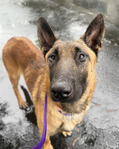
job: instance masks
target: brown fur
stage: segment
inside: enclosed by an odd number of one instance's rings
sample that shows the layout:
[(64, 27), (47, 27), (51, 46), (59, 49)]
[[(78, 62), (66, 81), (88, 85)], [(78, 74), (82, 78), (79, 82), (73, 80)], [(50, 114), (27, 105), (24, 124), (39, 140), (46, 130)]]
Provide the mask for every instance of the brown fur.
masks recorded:
[[(47, 51), (45, 58), (41, 51), (29, 40), (27, 38), (19, 37), (14, 37), (9, 40), (3, 49), (2, 58), (7, 71), (15, 93), (20, 107), (24, 108), (28, 107), (26, 103), (22, 98), (20, 94), (18, 89), (18, 85), (20, 74), (23, 74), (25, 81), (32, 96), (32, 100), (35, 107), (35, 111), (37, 119), (38, 129), (39, 127), (40, 134), (42, 134), (43, 128), (43, 118), (44, 102), (45, 92), (48, 98), (47, 115), (47, 135), (46, 140), (44, 145), (44, 149), (51, 149), (53, 148), (50, 142), (49, 137), (61, 131), (65, 136), (72, 134), (69, 132), (78, 124), (82, 121), (83, 117), (86, 113), (89, 108), (90, 103), (94, 90), (96, 81), (95, 68), (96, 61), (97, 57), (93, 50), (90, 49), (90, 46), (87, 46), (87, 42), (84, 35), (82, 38), (75, 41), (67, 42), (61, 41), (57, 39), (53, 40), (49, 51)], [(51, 99), (50, 92), (50, 84), (49, 69), (47, 60), (48, 56), (56, 46), (60, 49), (60, 55), (63, 60), (66, 56), (71, 58), (71, 53), (74, 52), (74, 47), (79, 47), (85, 51), (90, 57), (90, 61), (86, 63), (86, 65), (83, 72), (88, 71), (88, 76), (86, 81), (88, 84), (86, 89), (81, 98), (77, 101), (72, 103), (68, 103), (64, 104), (60, 102), (55, 102)], [(69, 118), (58, 112), (58, 106), (62, 107), (62, 110), (68, 113), (72, 113), (74, 115)], [(44, 47), (43, 45), (42, 37), (40, 37), (41, 49), (44, 54), (46, 43)], [(62, 49), (66, 48), (66, 52), (62, 53)], [(74, 66), (71, 70), (76, 69)], [(39, 32), (39, 36), (43, 36)], [(101, 32), (101, 40), (103, 35)], [(92, 39), (93, 33), (91, 37)], [(90, 41), (89, 39), (88, 45)], [(86, 39), (87, 40), (88, 34)], [(104, 34), (104, 28), (103, 31)], [(98, 51), (100, 47), (99, 46)], [(65, 63), (62, 64), (65, 65)]]

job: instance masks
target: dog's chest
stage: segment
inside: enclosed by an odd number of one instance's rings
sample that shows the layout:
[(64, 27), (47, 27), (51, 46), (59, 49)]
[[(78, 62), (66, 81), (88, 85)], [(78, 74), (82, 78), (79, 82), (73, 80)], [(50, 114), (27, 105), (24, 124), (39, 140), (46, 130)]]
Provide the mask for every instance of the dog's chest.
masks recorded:
[(70, 130), (74, 129), (75, 126), (81, 122), (82, 118), (82, 114), (75, 114), (71, 116), (67, 116), (63, 115), (62, 118), (62, 125), (61, 129), (67, 131), (72, 131)]

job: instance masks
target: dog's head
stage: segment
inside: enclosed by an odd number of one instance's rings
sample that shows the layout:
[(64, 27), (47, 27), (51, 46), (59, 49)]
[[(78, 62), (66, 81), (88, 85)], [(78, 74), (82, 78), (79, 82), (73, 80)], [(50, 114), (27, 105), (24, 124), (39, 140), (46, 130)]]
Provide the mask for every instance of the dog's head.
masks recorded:
[(104, 33), (104, 23), (103, 16), (100, 14), (93, 20), (87, 29), (84, 35), (80, 39), (73, 41), (62, 41), (57, 39), (52, 30), (44, 18), (40, 18), (39, 20), (38, 27), (38, 36), (40, 43), (41, 49), (43, 53), (47, 63), (49, 69), (50, 85), (50, 90), (51, 98), (55, 101), (65, 103), (71, 103), (80, 99), (81, 99), (84, 94), (91, 84), (90, 85), (90, 81), (94, 79), (95, 81), (95, 72), (94, 68), (96, 61), (98, 53), (102, 46), (102, 40)]

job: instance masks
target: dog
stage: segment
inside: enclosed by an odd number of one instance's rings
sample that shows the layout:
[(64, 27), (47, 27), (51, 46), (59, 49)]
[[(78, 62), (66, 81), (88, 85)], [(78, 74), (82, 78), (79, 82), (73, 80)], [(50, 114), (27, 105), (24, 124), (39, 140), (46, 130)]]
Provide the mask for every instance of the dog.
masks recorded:
[(57, 133), (61, 132), (65, 136), (69, 136), (76, 125), (80, 123), (87, 111), (88, 111), (93, 94), (96, 82), (96, 78), (95, 67), (99, 51), (101, 50), (102, 46), (102, 40), (104, 36), (105, 30), (103, 15), (99, 13), (90, 24), (87, 29), (83, 36), (77, 40), (73, 41), (62, 41), (57, 38), (54, 34), (51, 28), (47, 22), (44, 18), (40, 18), (38, 22), (37, 33), (38, 31), (38, 39), (40, 43), (40, 49), (33, 44), (29, 39), (22, 37), (14, 37), (9, 40), (6, 44), (3, 49), (2, 56), (3, 61), (7, 71), (20, 107), (22, 108), (26, 108), (27, 104), (21, 96), (18, 89), (18, 85), (19, 79), (21, 74), (23, 74), (27, 86), (31, 94), (33, 103), (35, 108), (35, 112), (37, 120), (37, 124), (41, 135), (43, 131), (43, 119), (44, 103), (45, 93), (47, 96), (47, 133), (45, 142), (43, 146), (44, 149), (53, 149), (50, 141), (50, 137)]

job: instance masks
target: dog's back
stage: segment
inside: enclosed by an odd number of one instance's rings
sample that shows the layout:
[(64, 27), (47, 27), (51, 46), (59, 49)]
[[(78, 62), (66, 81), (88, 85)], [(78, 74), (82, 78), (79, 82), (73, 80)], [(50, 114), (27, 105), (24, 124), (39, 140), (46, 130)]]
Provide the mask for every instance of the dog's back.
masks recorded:
[[(38, 65), (37, 66), (38, 68), (40, 64), (41, 66), (44, 61), (44, 59), (42, 53), (29, 39), (22, 37), (14, 37), (10, 39), (5, 46), (3, 50), (2, 56), (4, 64), (6, 65), (4, 66), (8, 66), (6, 64), (9, 60), (9, 62), (14, 60), (14, 65), (18, 65), (16, 66), (20, 67), (22, 73), (24, 73), (24, 72), (28, 66), (29, 64), (33, 65), (34, 63)], [(36, 65), (35, 66), (36, 68)]]

